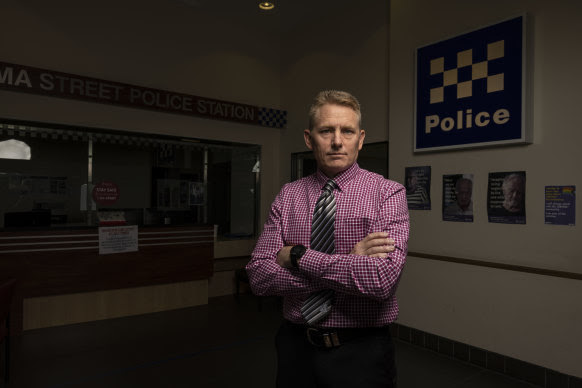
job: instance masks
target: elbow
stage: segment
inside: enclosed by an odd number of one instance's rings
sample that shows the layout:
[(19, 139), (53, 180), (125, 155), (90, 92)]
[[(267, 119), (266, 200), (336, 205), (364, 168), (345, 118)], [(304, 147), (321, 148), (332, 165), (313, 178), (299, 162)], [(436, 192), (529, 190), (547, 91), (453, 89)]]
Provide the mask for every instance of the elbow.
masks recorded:
[[(373, 298), (379, 301), (386, 301), (392, 298), (399, 282), (401, 271), (401, 266), (394, 268), (390, 266), (384, 267), (377, 272), (376, 282), (374, 282), (373, 293)], [(387, 264), (386, 262), (383, 264)]]
[(398, 283), (398, 276), (393, 276), (388, 272), (378, 271), (377, 276), (363, 287), (361, 287), (365, 289), (364, 294), (370, 298), (377, 301), (386, 301), (392, 298), (395, 289)]
[(376, 283), (370, 284), (365, 285), (361, 284), (357, 288), (356, 293), (370, 299), (377, 301), (384, 301), (390, 298), (392, 293), (391, 289), (388, 285), (380, 283)]
[(250, 288), (253, 294), (257, 296), (266, 296), (268, 293), (268, 287), (264, 282), (250, 281), (249, 284), (250, 284)]
[(375, 269), (372, 277), (369, 271), (364, 274), (353, 274), (361, 276), (354, 276), (356, 289), (359, 294), (376, 301), (382, 302), (391, 298), (393, 293), (393, 289), (396, 283), (388, 270), (383, 265)]
[(392, 294), (391, 289), (391, 288), (387, 286), (379, 285), (379, 286), (372, 290), (371, 291), (369, 295), (370, 298), (380, 302), (383, 301), (389, 300)]
[(249, 285), (251, 290), (254, 295), (261, 296), (267, 296), (269, 289), (269, 282), (267, 281), (269, 277), (262, 274), (257, 269), (252, 267), (249, 264), (246, 268), (246, 272), (248, 276)]

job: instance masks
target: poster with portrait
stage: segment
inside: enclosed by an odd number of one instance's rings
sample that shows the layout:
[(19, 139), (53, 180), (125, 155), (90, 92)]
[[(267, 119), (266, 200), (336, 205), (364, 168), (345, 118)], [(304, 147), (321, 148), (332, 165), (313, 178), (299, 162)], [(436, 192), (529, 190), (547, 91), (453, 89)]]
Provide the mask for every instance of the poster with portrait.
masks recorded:
[(408, 208), (411, 210), (430, 210), (431, 208), (430, 192), (431, 170), (431, 166), (423, 166), (419, 167), (405, 167), (405, 177), (406, 193), (408, 204)]
[(443, 202), (442, 206), (443, 212), (443, 220), (457, 222), (473, 222), (473, 200), (472, 196), (473, 188), (473, 174), (456, 174), (452, 175), (443, 175)]
[(525, 200), (526, 190), (526, 171), (515, 171), (513, 172), (499, 172), (489, 173), (487, 202), (488, 220), (493, 223), (526, 224), (526, 218)]

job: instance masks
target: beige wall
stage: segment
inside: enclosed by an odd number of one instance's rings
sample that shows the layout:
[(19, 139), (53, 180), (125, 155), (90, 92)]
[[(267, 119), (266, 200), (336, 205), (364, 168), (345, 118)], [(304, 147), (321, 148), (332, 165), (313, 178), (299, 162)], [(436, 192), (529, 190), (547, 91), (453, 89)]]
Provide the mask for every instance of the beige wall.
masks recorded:
[[(510, 1), (469, 2), (460, 0), (435, 2), (427, 0), (392, 0), (391, 5), (390, 32), (390, 161), (392, 176), (402, 182), (405, 166), (432, 165), (432, 211), (411, 211), (411, 228), (410, 251), (582, 273), (582, 262), (577, 242), (580, 235), (579, 227), (544, 225), (544, 185), (581, 185), (579, 145), (582, 141), (577, 114), (582, 81), (577, 74), (582, 65), (582, 57), (576, 37), (582, 36), (582, 26), (579, 21), (582, 5), (573, 1)], [(448, 264), (410, 257), (398, 293), (402, 308), (400, 323), (570, 374), (582, 376), (582, 302), (582, 281), (570, 280), (455, 264)], [(532, 94), (530, 112), (533, 119), (533, 145), (413, 155), (414, 54), (416, 48), (484, 26), (517, 16), (528, 13), (530, 50), (527, 65), (532, 73), (528, 85)], [(525, 170), (527, 174), (527, 225), (492, 224), (487, 222), (486, 206), (487, 176), (488, 172)], [(475, 173), (474, 198), (475, 221), (470, 224), (441, 221), (442, 174)], [(579, 221), (582, 215), (579, 205), (575, 215)]]

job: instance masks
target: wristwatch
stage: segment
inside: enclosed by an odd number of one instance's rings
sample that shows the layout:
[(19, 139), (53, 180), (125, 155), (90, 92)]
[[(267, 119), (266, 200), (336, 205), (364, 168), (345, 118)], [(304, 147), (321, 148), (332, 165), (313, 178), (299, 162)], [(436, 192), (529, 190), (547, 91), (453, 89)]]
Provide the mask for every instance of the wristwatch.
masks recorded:
[(302, 245), (296, 245), (291, 248), (290, 253), (290, 258), (292, 265), (294, 268), (298, 268), (298, 260), (300, 260), (306, 251), (306, 247)]

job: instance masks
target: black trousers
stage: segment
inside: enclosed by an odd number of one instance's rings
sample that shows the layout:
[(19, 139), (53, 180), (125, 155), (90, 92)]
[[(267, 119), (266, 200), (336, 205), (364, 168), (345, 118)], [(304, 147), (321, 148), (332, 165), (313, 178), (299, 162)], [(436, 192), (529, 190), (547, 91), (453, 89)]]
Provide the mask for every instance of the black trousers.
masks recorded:
[(369, 335), (356, 336), (336, 347), (328, 348), (315, 346), (308, 341), (304, 328), (285, 321), (281, 326), (276, 336), (276, 346), (278, 359), (277, 378), (277, 388), (331, 388), (352, 387), (365, 388), (396, 388), (396, 371), (394, 355), (394, 347), (388, 326), (383, 330), (377, 330)]

